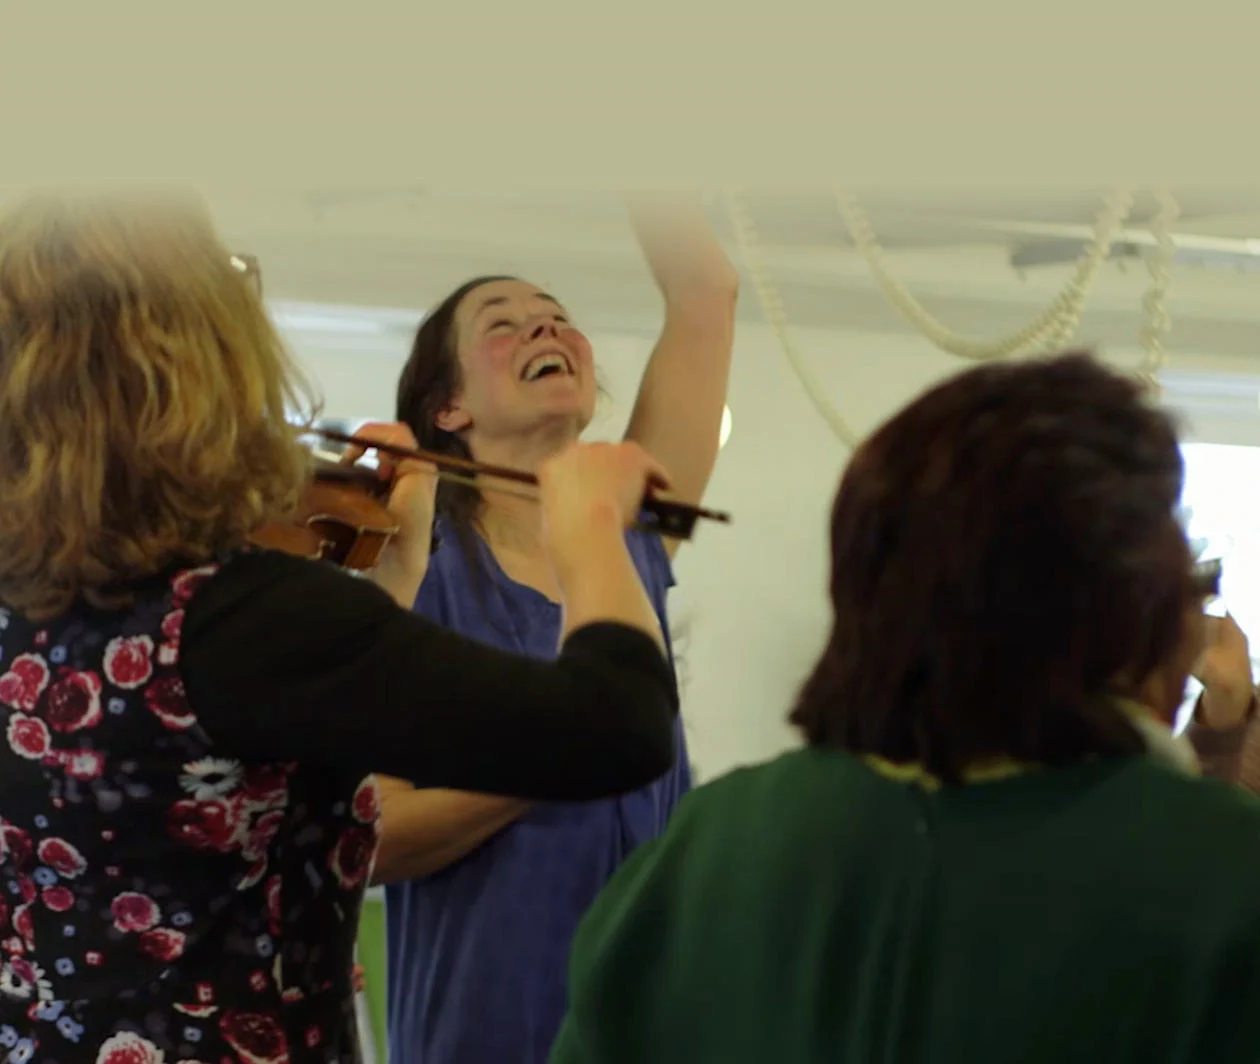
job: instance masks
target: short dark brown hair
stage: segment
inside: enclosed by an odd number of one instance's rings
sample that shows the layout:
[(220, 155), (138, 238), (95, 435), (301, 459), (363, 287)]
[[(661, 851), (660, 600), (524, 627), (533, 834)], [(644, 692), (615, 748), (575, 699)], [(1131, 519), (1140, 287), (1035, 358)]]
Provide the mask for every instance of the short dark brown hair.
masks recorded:
[(1031, 362), (985, 365), (934, 387), (886, 423), (852, 456), (831, 513), (833, 633), (790, 718), (810, 742), (920, 765), (953, 783), (968, 765), (995, 756), (1059, 765), (1089, 754), (1123, 753), (1141, 748), (1137, 735), (1110, 697), (1120, 676), (1139, 682), (1178, 654), (1193, 593), (1191, 554), (1175, 513), (1184, 478), (1176, 429), (1169, 416), (1144, 400), (1138, 384), (1080, 353)]

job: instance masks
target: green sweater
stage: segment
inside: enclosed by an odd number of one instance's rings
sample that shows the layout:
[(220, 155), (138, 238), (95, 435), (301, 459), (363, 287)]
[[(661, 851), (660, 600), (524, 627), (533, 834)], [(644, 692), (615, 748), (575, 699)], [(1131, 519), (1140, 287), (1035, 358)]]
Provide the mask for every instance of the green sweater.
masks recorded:
[(937, 791), (893, 780), (846, 754), (807, 749), (720, 779), (685, 798), (664, 836), (635, 852), (591, 909), (576, 937), (570, 967), (570, 1008), (550, 1064), (1066, 1064), (1260, 1063), (1260, 801), (1223, 783), (1185, 777), (1147, 757), (1105, 761)]

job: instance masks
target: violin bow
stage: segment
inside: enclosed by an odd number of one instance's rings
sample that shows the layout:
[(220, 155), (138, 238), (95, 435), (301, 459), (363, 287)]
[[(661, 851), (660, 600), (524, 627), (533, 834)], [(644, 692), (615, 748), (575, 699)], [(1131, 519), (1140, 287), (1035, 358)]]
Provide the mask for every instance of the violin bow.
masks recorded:
[[(313, 428), (308, 432), (330, 442), (373, 450), (398, 458), (425, 461), (437, 467), (439, 479), (515, 496), (538, 502), (538, 494), (508, 484), (521, 485), (537, 488), (538, 480), (535, 475), (521, 470), (369, 440), (329, 429)], [(642, 502), (640, 518), (633, 527), (637, 530), (684, 541), (691, 540), (697, 522), (703, 519), (725, 524), (731, 524), (730, 514), (677, 501), (653, 494), (649, 491)], [(508, 482), (501, 485), (486, 485), (479, 477)]]

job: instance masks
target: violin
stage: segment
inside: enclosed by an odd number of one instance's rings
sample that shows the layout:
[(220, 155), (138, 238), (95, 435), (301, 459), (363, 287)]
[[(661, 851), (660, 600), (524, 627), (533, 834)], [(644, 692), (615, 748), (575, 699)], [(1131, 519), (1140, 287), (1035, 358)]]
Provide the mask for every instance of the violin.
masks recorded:
[[(399, 527), (387, 504), (394, 482), (374, 468), (347, 463), (333, 453), (313, 451), (313, 476), (294, 513), (287, 519), (266, 525), (249, 538), (255, 545), (314, 560), (324, 560), (359, 573), (373, 568)], [(397, 458), (428, 462), (436, 467), (439, 480), (472, 485), (482, 490), (510, 494), (537, 501), (537, 476), (520, 470), (360, 438), (328, 429), (314, 429), (310, 433), (330, 442), (375, 451)], [(632, 526), (638, 530), (685, 541), (690, 540), (700, 519), (730, 524), (729, 514), (679, 502), (649, 492), (643, 500), (639, 520)]]
[(362, 572), (375, 567), (383, 550), (399, 530), (398, 523), (386, 505), (393, 482), (374, 469), (345, 463), (335, 456), (316, 453), (311, 481), (306, 487), (295, 511), (288, 519), (267, 524), (249, 538), (254, 545), (313, 560), (324, 560), (354, 571)]

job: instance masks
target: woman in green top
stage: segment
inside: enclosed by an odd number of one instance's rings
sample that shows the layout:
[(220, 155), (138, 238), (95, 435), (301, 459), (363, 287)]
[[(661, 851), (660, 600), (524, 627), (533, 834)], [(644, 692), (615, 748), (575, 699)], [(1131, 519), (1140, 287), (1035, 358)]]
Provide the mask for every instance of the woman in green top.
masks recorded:
[(734, 772), (685, 798), (665, 835), (630, 858), (585, 918), (571, 956), (570, 1011), (554, 1049), (552, 1064), (1075, 1064), (1260, 1062), (1260, 802), (1237, 788), (1202, 777), (1168, 728), (1202, 641), (1202, 595), (1175, 511), (1183, 473), (1174, 426), (1130, 382), (1083, 355), (1038, 362), (984, 366), (932, 389), (885, 425), (852, 457), (831, 519), (833, 634), (791, 717), (809, 744), (768, 764)]

